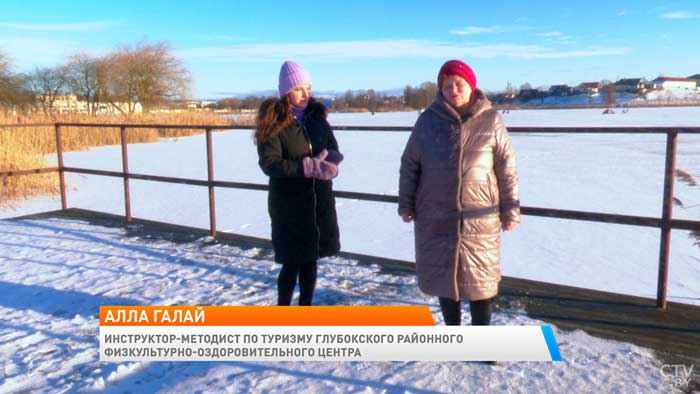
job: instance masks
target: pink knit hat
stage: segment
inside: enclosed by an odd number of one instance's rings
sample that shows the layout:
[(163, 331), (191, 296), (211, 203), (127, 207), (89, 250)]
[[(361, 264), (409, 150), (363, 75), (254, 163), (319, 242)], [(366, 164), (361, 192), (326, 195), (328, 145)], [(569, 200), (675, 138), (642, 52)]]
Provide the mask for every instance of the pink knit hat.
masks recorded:
[(308, 73), (299, 65), (293, 61), (285, 61), (281, 68), (279, 76), (279, 83), (278, 87), (280, 96), (284, 96), (290, 91), (300, 86), (307, 85), (311, 85), (311, 81)]

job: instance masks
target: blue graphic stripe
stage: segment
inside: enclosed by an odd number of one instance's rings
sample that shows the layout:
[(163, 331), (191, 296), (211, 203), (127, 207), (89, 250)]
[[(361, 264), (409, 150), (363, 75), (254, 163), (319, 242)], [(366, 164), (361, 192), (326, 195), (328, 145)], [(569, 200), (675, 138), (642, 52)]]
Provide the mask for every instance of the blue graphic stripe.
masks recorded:
[(541, 327), (552, 361), (563, 361), (551, 326), (547, 325), (542, 325)]

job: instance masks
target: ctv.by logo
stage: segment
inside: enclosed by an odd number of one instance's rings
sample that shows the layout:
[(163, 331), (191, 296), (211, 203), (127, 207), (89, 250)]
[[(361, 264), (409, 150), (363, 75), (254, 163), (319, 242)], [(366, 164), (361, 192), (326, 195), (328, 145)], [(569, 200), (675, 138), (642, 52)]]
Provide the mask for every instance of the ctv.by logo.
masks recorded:
[(661, 375), (665, 378), (671, 380), (673, 386), (679, 388), (687, 388), (690, 382), (691, 378), (693, 374), (694, 365), (687, 366), (683, 364), (664, 364), (660, 369)]

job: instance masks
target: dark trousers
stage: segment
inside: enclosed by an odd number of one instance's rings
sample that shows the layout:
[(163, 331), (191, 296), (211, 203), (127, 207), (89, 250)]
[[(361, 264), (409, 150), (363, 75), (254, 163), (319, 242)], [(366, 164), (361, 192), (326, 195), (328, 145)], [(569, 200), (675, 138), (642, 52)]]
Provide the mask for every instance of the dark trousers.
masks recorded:
[[(470, 305), (470, 310), (472, 321), (472, 325), (477, 326), (486, 326), (490, 325), (492, 310), (492, 304), (493, 298), (475, 301), (469, 301)], [(461, 302), (446, 298), (439, 297), (440, 306), (446, 325), (461, 325)]]
[(296, 284), (298, 277), (300, 294), (299, 299), (299, 305), (306, 306), (311, 306), (317, 275), (317, 261), (305, 264), (283, 264), (278, 277), (278, 305), (283, 306), (290, 306)]

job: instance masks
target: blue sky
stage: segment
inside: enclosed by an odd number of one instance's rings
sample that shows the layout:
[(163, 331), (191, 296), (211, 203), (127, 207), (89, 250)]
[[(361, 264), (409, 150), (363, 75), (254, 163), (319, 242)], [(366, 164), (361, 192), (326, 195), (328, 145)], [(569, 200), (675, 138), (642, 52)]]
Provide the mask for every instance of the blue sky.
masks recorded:
[(5, 0), (0, 7), (0, 49), (12, 59), (16, 71), (27, 72), (38, 66), (50, 66), (66, 61), (69, 55), (81, 50), (97, 54), (105, 53), (121, 45), (144, 40), (151, 42), (167, 40), (193, 74), (192, 94), (198, 98), (219, 98), (229, 94), (276, 89), (278, 69), (284, 60), (295, 59), (310, 72), (315, 90), (394, 89), (435, 80), (440, 64), (452, 58), (459, 58), (470, 64), (476, 72), (479, 86), (488, 90), (503, 90), (510, 81), (516, 88), (527, 81), (534, 86), (634, 77), (654, 78), (660, 74), (685, 77), (700, 72), (700, 1), (588, 1), (565, 5), (560, 1), (469, 1), (439, 2), (432, 6), (426, 1), (334, 1), (312, 2), (290, 1), (223, 1), (179, 2), (122, 0), (118, 2), (87, 1), (23, 1)]

